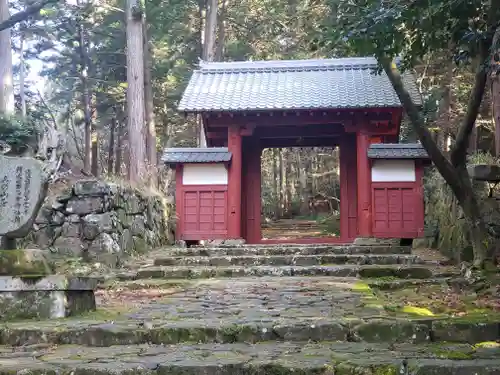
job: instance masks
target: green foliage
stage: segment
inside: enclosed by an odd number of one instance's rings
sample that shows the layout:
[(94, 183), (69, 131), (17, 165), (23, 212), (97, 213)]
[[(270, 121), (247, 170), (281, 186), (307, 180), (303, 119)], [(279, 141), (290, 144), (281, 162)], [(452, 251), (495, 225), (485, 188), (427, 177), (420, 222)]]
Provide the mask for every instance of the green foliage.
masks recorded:
[(339, 11), (341, 18), (339, 22), (341, 26), (333, 35), (333, 40), (343, 39), (356, 50), (368, 54), (377, 54), (382, 53), (392, 56), (402, 56), (403, 67), (413, 67), (417, 61), (432, 52), (452, 48), (454, 58), (457, 62), (468, 61), (476, 56), (478, 52), (478, 42), (491, 30), (487, 30), (487, 16), (490, 11), (489, 2), (482, 0), (463, 1), (459, 0), (445, 0), (416, 1), (409, 3), (404, 0), (379, 1), (371, 0), (347, 1), (340, 3)]
[(39, 130), (34, 122), (30, 120), (24, 121), (17, 117), (7, 117), (0, 114), (0, 142), (7, 144), (10, 148), (9, 154), (17, 155), (21, 155), (30, 148), (32, 149), (36, 148)]

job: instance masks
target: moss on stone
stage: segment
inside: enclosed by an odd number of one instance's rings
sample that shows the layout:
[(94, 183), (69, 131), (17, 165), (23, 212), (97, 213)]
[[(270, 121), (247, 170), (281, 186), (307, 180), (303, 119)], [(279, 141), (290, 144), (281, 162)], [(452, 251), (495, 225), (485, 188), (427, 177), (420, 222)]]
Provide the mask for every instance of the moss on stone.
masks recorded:
[(46, 276), (47, 275), (23, 275), (19, 277), (25, 284), (33, 285), (36, 284)]
[(144, 254), (145, 253), (149, 250), (148, 247), (147, 243), (145, 239), (137, 236), (133, 236), (134, 249), (136, 253), (140, 254)]
[(355, 283), (352, 288), (352, 291), (370, 294), (373, 294), (373, 292), (371, 288), (367, 283), (360, 281), (359, 281)]
[(487, 341), (485, 342), (481, 342), (474, 345), (475, 350), (476, 349), (483, 348), (500, 348), (500, 343), (493, 341)]
[(0, 250), (0, 276), (25, 276), (30, 275), (43, 276), (55, 273), (54, 272), (53, 268), (42, 250)]
[(410, 314), (420, 316), (434, 316), (433, 312), (426, 308), (419, 307), (413, 306), (404, 306), (401, 310), (402, 313)]
[(399, 374), (399, 369), (397, 366), (391, 365), (379, 365), (381, 366), (376, 366), (372, 371), (373, 375), (395, 375)]
[(466, 360), (473, 359), (473, 355), (474, 351), (471, 347), (466, 349), (460, 350), (459, 348), (451, 347), (446, 347), (446, 346), (438, 344), (430, 347), (429, 350), (432, 354), (441, 359), (460, 360)]
[(468, 324), (466, 323), (473, 324), (480, 324), (495, 323), (500, 322), (500, 313), (493, 311), (487, 311), (481, 310), (477, 312), (472, 311), (465, 315), (457, 317), (452, 317), (440, 321), (444, 324), (462, 324), (460, 323)]

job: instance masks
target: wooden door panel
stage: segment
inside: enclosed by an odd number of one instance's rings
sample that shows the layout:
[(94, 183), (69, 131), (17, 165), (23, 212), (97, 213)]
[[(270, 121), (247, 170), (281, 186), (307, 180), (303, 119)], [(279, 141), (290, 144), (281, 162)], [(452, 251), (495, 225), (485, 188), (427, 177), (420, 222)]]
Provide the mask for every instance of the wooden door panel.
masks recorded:
[(419, 225), (416, 205), (419, 197), (415, 190), (414, 186), (410, 185), (406, 187), (391, 187), (389, 183), (373, 183), (372, 188), (373, 210), (372, 218), (373, 222), (372, 228), (374, 236), (382, 237), (404, 238), (408, 236), (416, 236)]
[(183, 196), (183, 205), (180, 217), (182, 221), (181, 228), (182, 228), (181, 239), (194, 240), (224, 238), (227, 234), (227, 186), (203, 186), (183, 186), (181, 193)]

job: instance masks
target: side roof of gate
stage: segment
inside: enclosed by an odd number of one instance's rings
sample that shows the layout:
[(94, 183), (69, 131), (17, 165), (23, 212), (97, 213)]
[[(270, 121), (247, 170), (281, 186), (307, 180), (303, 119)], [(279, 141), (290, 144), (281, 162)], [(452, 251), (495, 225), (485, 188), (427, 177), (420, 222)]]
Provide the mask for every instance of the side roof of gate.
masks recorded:
[(429, 157), (426, 151), (420, 143), (381, 143), (377, 144), (371, 144), (367, 151), (367, 156), (371, 159), (421, 159), (428, 160)]
[(231, 161), (232, 154), (228, 150), (228, 148), (220, 147), (215, 147), (213, 148), (165, 148), (162, 155), (161, 160), (163, 163), (173, 165), (173, 164), (194, 163), (204, 163), (227, 162)]
[[(400, 101), (385, 72), (377, 73), (378, 64), (376, 58), (370, 57), (329, 59), (268, 61), (224, 62), (200, 62), (200, 69), (194, 71), (178, 107), (180, 111), (193, 113), (208, 112), (226, 112), (289, 110), (338, 109), (402, 107)], [(402, 76), (405, 87), (409, 92), (415, 104), (421, 106), (422, 100), (414, 75), (406, 71)]]

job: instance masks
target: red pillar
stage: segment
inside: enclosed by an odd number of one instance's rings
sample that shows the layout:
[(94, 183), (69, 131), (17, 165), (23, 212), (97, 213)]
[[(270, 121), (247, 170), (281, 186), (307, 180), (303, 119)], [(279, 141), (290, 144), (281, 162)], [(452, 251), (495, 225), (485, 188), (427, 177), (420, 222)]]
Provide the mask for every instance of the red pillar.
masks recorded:
[(349, 239), (349, 217), (348, 213), (349, 205), (348, 207), (349, 199), (349, 187), (348, 180), (349, 170), (348, 159), (349, 155), (348, 154), (350, 150), (347, 149), (348, 145), (346, 139), (346, 135), (341, 140), (339, 161), (340, 163), (340, 237), (343, 242)]
[(183, 168), (182, 164), (176, 164), (175, 175), (176, 183), (175, 187), (176, 213), (177, 219), (176, 217), (176, 221), (175, 240), (182, 240), (183, 232), (183, 218), (185, 217), (183, 204), (184, 200), (183, 186), (182, 185), (183, 180), (182, 178)]
[(367, 152), (370, 142), (370, 137), (362, 132), (358, 132), (356, 135), (357, 163), (357, 184), (358, 206), (358, 237), (371, 237), (372, 218), (371, 191), (371, 170)]
[(247, 243), (255, 244), (260, 242), (262, 237), (261, 232), (261, 149), (257, 142), (252, 142), (248, 152), (247, 167), (246, 186), (248, 193), (245, 199), (246, 209), (246, 227), (247, 225), (246, 239)]
[(241, 200), (242, 194), (241, 190), (242, 174), (242, 138), (239, 126), (229, 126), (228, 131), (228, 149), (232, 154), (231, 164), (229, 165), (228, 178), (228, 237), (232, 239), (241, 238), (241, 212), (242, 204)]

